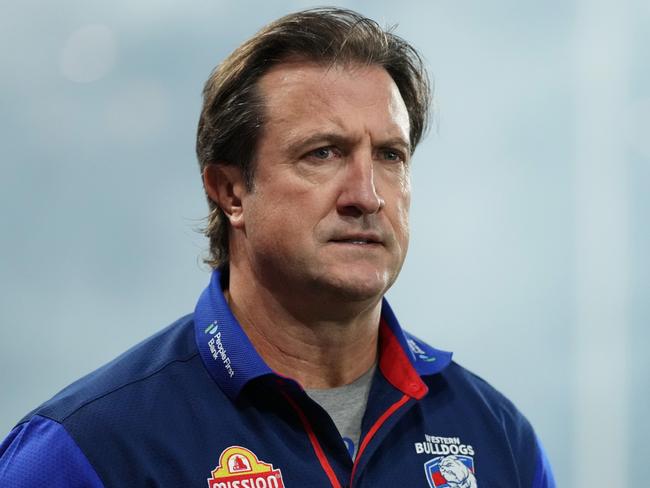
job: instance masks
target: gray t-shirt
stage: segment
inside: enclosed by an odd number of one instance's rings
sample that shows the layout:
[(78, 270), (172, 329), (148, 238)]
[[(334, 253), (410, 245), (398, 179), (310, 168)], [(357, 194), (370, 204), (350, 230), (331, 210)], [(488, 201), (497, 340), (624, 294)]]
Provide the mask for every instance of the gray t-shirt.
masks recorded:
[(307, 389), (306, 393), (330, 415), (349, 451), (352, 458), (356, 457), (361, 431), (361, 424), (365, 410), (373, 376), (376, 366), (374, 365), (365, 373), (352, 383), (339, 387), (327, 389)]

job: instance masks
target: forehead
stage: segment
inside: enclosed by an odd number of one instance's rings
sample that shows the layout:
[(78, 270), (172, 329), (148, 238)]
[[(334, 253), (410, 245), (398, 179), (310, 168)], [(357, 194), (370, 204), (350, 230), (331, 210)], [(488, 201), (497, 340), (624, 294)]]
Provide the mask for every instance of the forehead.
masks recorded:
[(398, 88), (386, 70), (382, 66), (354, 64), (332, 65), (298, 60), (281, 63), (275, 66), (260, 79), (259, 88), (265, 107), (266, 128), (274, 132), (273, 128), (285, 131), (284, 136), (291, 136), (291, 132), (304, 132), (325, 130), (369, 133), (374, 137), (399, 137), (409, 142), (409, 119), (407, 110)]

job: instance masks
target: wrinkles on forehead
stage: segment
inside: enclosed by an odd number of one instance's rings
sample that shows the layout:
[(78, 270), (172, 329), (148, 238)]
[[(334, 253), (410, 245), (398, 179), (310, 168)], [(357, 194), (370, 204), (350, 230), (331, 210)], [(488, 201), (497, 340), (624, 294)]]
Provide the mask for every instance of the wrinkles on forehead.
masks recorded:
[[(330, 65), (298, 60), (293, 60), (275, 66), (260, 79), (259, 88), (265, 109), (264, 136), (273, 137), (282, 146), (295, 146), (311, 139), (344, 139), (351, 144), (369, 136), (375, 145), (397, 145), (408, 154), (412, 153), (409, 141), (410, 128), (408, 112), (397, 87), (388, 73), (381, 66), (356, 64)], [(357, 83), (356, 78), (361, 77), (367, 80), (369, 75), (378, 85), (388, 86), (378, 98), (377, 91), (369, 90), (368, 83)], [(346, 113), (344, 119), (339, 113)], [(336, 110), (342, 107), (347, 110)]]

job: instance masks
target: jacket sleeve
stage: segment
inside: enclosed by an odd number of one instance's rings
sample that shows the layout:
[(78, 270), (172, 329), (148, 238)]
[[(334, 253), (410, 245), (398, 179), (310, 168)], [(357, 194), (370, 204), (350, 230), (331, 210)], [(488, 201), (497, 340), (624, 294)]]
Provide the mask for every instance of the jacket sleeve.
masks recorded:
[(537, 459), (535, 473), (533, 481), (533, 488), (556, 488), (556, 485), (549, 461), (541, 444), (538, 438), (536, 439), (537, 447)]
[(38, 415), (14, 428), (0, 446), (0, 486), (16, 488), (33, 488), (45, 486), (49, 488), (105, 488), (102, 482), (86, 457), (62, 425), (55, 421)]

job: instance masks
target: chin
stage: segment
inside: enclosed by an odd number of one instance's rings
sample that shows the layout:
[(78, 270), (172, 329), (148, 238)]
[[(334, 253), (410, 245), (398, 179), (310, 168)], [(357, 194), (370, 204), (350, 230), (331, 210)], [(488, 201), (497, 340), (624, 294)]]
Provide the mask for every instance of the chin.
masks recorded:
[(333, 293), (346, 300), (353, 301), (363, 301), (376, 299), (380, 299), (392, 284), (392, 280), (388, 280), (388, 273), (376, 273), (366, 274), (360, 273), (353, 269), (351, 269), (338, 276), (329, 276), (321, 282)]

